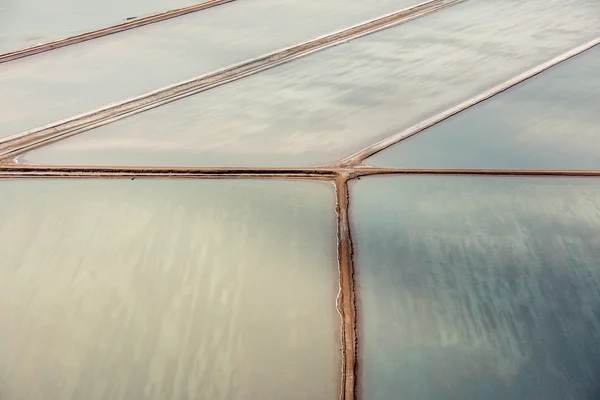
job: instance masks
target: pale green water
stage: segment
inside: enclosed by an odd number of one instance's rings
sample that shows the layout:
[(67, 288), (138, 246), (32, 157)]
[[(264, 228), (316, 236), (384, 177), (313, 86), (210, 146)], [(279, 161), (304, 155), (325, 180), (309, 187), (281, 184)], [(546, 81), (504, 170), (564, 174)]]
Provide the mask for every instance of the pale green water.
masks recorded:
[(463, 112), (384, 151), (367, 160), (366, 163), (379, 166), (413, 168), (488, 168), (511, 169), (600, 169), (600, 47), (597, 46), (581, 55), (555, 67), (489, 100)]
[(413, 0), (278, 0), (237, 0), (237, 1), (173, 19), (12, 62), (0, 65), (0, 108), (3, 118), (0, 131), (2, 137), (77, 114), (174, 83), (188, 79), (341, 29), (413, 4)]
[(466, 400), (597, 399), (600, 388), (600, 180), (594, 179), (459, 177), (411, 177), (366, 178), (351, 185), (351, 211), (358, 283), (359, 314), (361, 319), (360, 347), (362, 399)]
[(230, 84), (97, 129), (28, 154), (23, 159), (30, 163), (108, 165), (299, 166), (332, 162), (407, 127), (578, 45), (600, 34), (600, 3), (596, 0), (471, 0), (421, 19), (356, 40)]
[(8, 400), (95, 399), (336, 399), (340, 382), (339, 319), (335, 306), (338, 283), (333, 185), (321, 183), (203, 180), (171, 181), (117, 180), (14, 180), (0, 182), (0, 242), (3, 246), (0, 267), (0, 398)]

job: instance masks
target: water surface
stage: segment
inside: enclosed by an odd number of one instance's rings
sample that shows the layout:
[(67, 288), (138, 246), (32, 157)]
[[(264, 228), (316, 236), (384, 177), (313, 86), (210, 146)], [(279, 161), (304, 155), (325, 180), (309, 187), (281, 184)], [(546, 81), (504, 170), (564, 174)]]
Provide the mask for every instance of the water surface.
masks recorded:
[(600, 169), (600, 45), (490, 99), (399, 143), (367, 160), (366, 163), (379, 166), (409, 168), (487, 168), (510, 169)]
[(204, 74), (348, 27), (413, 4), (414, 0), (239, 0), (220, 6), (86, 42), (0, 65), (0, 107), (3, 119), (0, 125), (0, 138), (42, 125)]
[(415, 177), (365, 178), (351, 185), (351, 216), (355, 249), (361, 324), (360, 344), (362, 397), (366, 399), (468, 400), (567, 400), (596, 399), (600, 394), (600, 184), (598, 179), (571, 178)]
[(425, 17), (315, 54), (258, 74), (117, 122), (54, 144), (25, 156), (25, 161), (38, 164), (256, 166), (305, 166), (332, 162), (416, 123), (580, 44), (600, 35), (600, 3), (596, 0), (471, 0)]
[(339, 317), (335, 308), (338, 283), (333, 186), (324, 183), (222, 180), (13, 180), (0, 182), (0, 241), (3, 253), (0, 276), (0, 398), (8, 400), (99, 399), (336, 399), (340, 382)]

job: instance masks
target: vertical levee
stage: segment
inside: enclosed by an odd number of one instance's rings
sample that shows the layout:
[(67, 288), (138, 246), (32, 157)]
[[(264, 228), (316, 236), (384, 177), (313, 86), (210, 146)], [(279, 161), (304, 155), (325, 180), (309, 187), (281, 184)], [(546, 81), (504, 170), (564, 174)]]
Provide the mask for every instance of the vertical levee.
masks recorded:
[(335, 180), (337, 203), (336, 207), (338, 226), (338, 255), (340, 282), (340, 289), (337, 306), (341, 317), (343, 363), (342, 365), (341, 400), (355, 400), (357, 396), (356, 390), (357, 384), (356, 380), (357, 372), (357, 345), (355, 292), (353, 258), (348, 216), (349, 197), (348, 186), (348, 178), (340, 173)]

